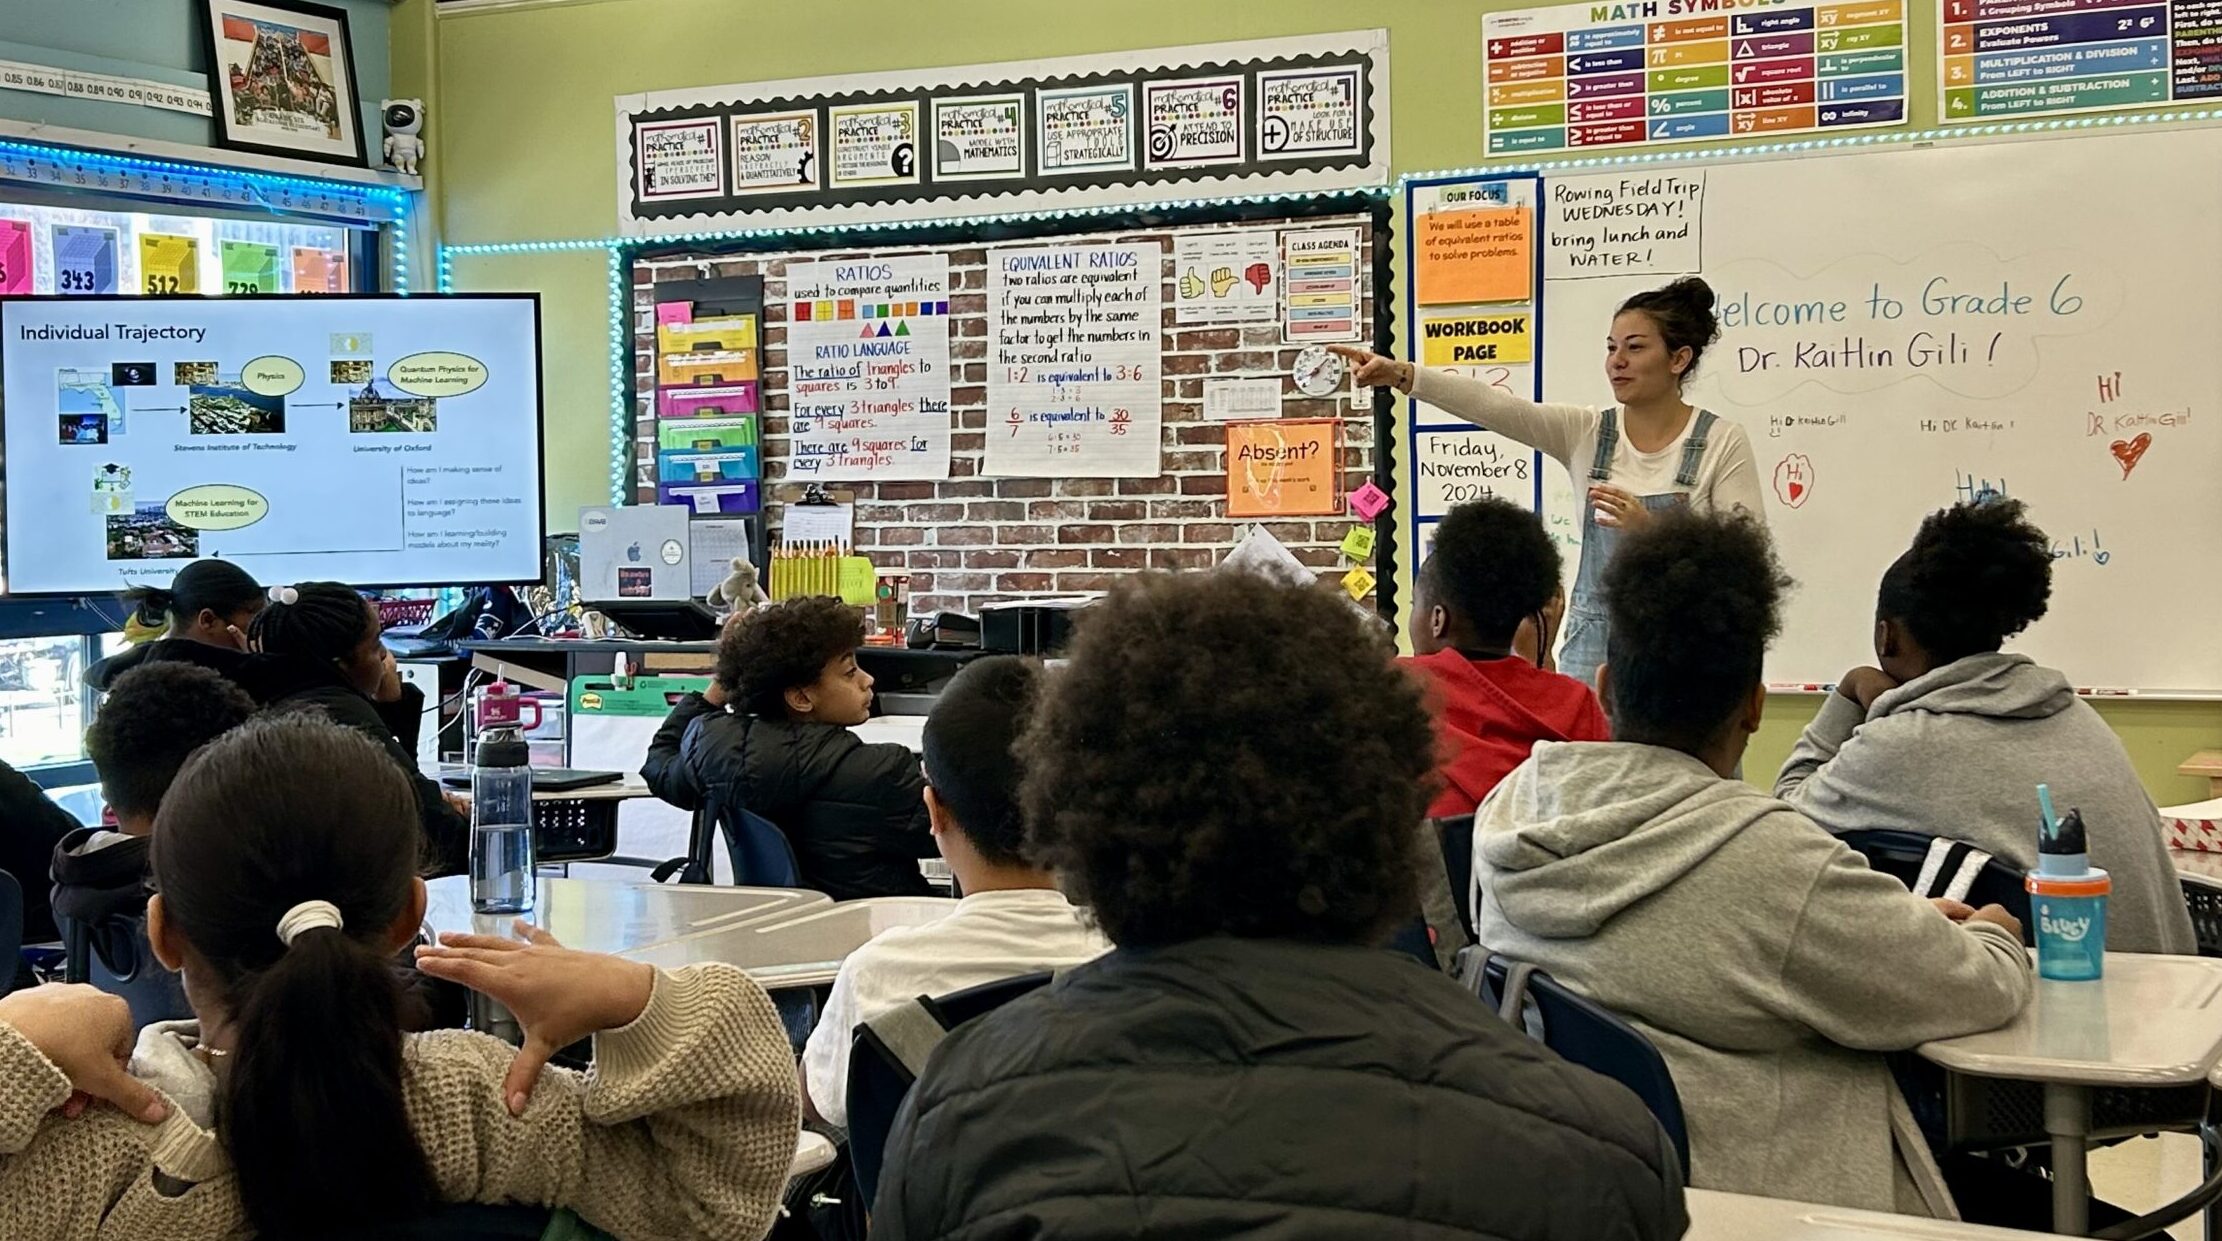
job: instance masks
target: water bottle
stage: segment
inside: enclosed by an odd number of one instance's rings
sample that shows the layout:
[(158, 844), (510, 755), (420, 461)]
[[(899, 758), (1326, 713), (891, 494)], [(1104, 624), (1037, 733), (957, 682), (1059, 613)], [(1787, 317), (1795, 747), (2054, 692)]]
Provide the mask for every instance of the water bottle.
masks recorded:
[(524, 913), (534, 908), (536, 894), (531, 771), (528, 747), (517, 727), (500, 727), (481, 731), (472, 772), (472, 808), (469, 859), (473, 910), (482, 914)]

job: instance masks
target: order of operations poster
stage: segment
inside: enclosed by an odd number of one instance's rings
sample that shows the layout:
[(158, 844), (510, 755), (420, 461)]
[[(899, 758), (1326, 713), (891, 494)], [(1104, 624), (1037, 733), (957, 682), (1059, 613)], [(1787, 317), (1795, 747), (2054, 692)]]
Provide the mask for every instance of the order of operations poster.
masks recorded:
[(2150, 4), (2139, 0), (1939, 0), (1941, 119), (1950, 124), (2213, 100), (2222, 96), (2222, 0), (2179, 0)]
[(789, 263), (787, 279), (791, 452), (790, 473), (799, 480), (936, 480), (950, 477), (949, 273), (946, 254)]
[(1162, 246), (1153, 242), (999, 249), (989, 251), (989, 363), (987, 377), (988, 420), (984, 473), (993, 476), (1066, 477), (1153, 477), (1161, 472), (1161, 384)]
[(1487, 154), (1601, 148), (1762, 135), (1777, 136), (1901, 125), (1907, 117), (1906, 22), (1904, 0), (1851, 0), (1845, 3), (1762, 3), (1722, 13), (1703, 0), (1635, 0), (1625, 3), (1573, 3), (1492, 13), (1483, 18)]

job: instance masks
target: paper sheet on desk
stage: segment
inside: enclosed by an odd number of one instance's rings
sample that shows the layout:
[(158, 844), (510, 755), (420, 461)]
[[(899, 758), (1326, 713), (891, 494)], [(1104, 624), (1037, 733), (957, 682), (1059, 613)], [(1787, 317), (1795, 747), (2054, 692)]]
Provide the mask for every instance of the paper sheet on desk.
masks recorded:
[(697, 518), (689, 523), (692, 593), (696, 597), (705, 596), (723, 582), (730, 570), (730, 562), (736, 558), (749, 559), (751, 550), (749, 521), (744, 518), (707, 519)]

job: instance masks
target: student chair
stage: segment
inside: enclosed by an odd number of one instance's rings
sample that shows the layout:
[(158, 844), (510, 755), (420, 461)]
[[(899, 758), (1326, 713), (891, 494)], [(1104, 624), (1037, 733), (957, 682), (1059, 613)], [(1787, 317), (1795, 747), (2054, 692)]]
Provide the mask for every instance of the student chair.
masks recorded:
[(2181, 885), (2194, 930), (2199, 956), (2222, 957), (2222, 881), (2195, 875), (2179, 873)]
[(155, 1022), (188, 1019), (195, 1016), (183, 990), (181, 979), (155, 961), (148, 941), (145, 914), (104, 918), (97, 924), (69, 918), (59, 919), (67, 951), (65, 981), (88, 984), (126, 1000), (135, 1027), (142, 1028)]
[(1979, 907), (1995, 903), (2004, 907), (2022, 923), (2025, 944), (2034, 944), (2034, 926), (2029, 913), (2029, 899), (2021, 873), (1971, 845), (1949, 839), (1896, 830), (1868, 829), (1839, 834), (1844, 843), (1867, 858), (1871, 868), (1901, 880), (1914, 894), (1926, 898), (1949, 897)]
[(1462, 974), (1470, 988), (1502, 1016), (1570, 1062), (1617, 1081), (1635, 1093), (1657, 1119), (1674, 1146), (1685, 1183), (1688, 1177), (1689, 1151), (1686, 1122), (1670, 1070), (1653, 1043), (1626, 1021), (1528, 964), (1493, 955), (1475, 947), (1462, 955)]
[(876, 1195), (888, 1135), (899, 1110), (933, 1050), (950, 1030), (1047, 984), (1054, 974), (1041, 972), (974, 986), (938, 999), (923, 997), (856, 1027), (847, 1079), (848, 1139), (852, 1170), (863, 1202), (870, 1205)]
[(8, 871), (0, 870), (0, 995), (12, 990), (23, 968), (22, 945), (24, 921), (24, 904), (22, 890), (16, 879)]
[[(679, 883), (708, 885), (714, 881), (713, 851), (716, 838), (723, 835), (736, 886), (802, 887), (799, 863), (785, 833), (769, 820), (750, 811), (727, 806), (715, 796), (694, 812), (688, 854), (654, 865), (650, 879), (661, 884), (676, 876)], [(634, 863), (636, 858), (610, 858), (615, 863)]]
[(1469, 939), (1473, 936), (1473, 901), (1474, 893), (1472, 865), (1474, 814), (1467, 814), (1431, 820), (1441, 854), (1457, 918)]

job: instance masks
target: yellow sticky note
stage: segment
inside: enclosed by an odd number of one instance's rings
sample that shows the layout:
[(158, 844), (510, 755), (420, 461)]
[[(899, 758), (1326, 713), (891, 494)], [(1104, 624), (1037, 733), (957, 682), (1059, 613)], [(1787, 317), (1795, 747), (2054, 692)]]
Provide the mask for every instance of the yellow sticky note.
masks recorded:
[(840, 558), (838, 581), (839, 595), (843, 602), (855, 606), (868, 606), (876, 602), (877, 576), (875, 565), (867, 557), (850, 556)]
[(1346, 534), (1340, 545), (1341, 552), (1348, 559), (1361, 564), (1370, 558), (1374, 549), (1376, 538), (1374, 531), (1367, 526), (1353, 526)]
[(1342, 588), (1354, 599), (1362, 599), (1372, 591), (1376, 584), (1376, 578), (1368, 570), (1361, 566), (1352, 570), (1341, 579)]

